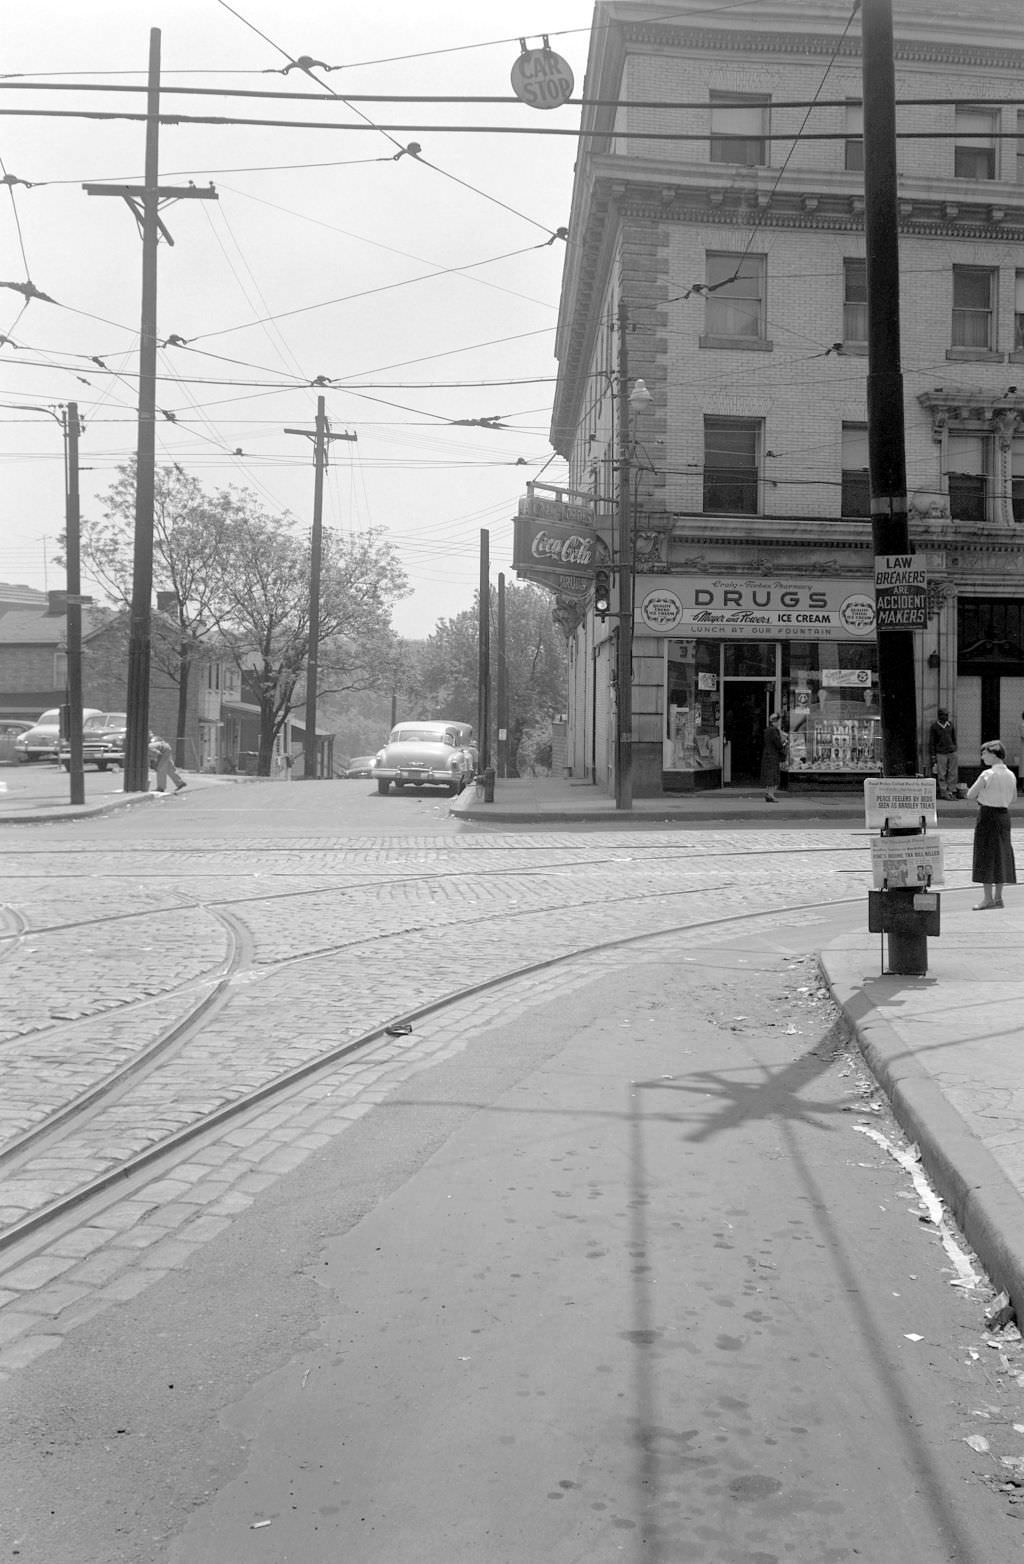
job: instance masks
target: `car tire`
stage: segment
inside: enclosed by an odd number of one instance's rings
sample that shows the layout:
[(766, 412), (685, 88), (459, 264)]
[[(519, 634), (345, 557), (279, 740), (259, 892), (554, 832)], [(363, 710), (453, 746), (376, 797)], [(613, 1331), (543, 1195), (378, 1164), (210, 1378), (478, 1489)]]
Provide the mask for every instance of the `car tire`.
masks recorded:
[(388, 780), (378, 779), (377, 782), (377, 786), (378, 794), (382, 796), (387, 795), (390, 785)]

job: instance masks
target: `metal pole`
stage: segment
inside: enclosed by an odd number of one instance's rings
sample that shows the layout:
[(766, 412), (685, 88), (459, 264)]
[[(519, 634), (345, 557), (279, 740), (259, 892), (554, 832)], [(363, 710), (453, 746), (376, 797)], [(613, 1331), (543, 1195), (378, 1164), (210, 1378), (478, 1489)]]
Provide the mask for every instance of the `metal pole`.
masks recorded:
[(126, 705), (127, 720), (124, 781), (125, 792), (147, 792), (149, 787), (149, 689), (155, 471), (156, 330), (157, 278), (160, 70), (160, 30), (150, 30), (144, 187), (142, 193), (142, 239), (143, 249), (134, 553)]
[(309, 602), (309, 643), (307, 659), (303, 775), (305, 779), (315, 779), (318, 774), (317, 717), (322, 549), (323, 477), (327, 444), (328, 425), (325, 412), (325, 397), (319, 396), (317, 400), (314, 445), (314, 462), (315, 468)]
[(497, 715), (497, 776), (503, 779), (508, 776), (508, 691), (507, 670), (505, 573), (498, 574), (497, 674), (496, 681)]
[(489, 551), (489, 531), (481, 528), (480, 535), (478, 640), (478, 712), (480, 767), (481, 772), (486, 771), (490, 764), (490, 644)]
[(83, 716), (82, 667), (82, 616), (80, 562), (79, 419), (77, 402), (69, 402), (63, 420), (66, 443), (66, 576), (67, 600), (66, 619), (67, 693), (69, 712), (69, 735), (70, 801), (71, 805), (82, 805), (85, 801), (82, 732)]
[(617, 650), (616, 709), (616, 764), (615, 797), (617, 810), (631, 811), (633, 800), (632, 753), (633, 703), (632, 699), (634, 542), (630, 490), (631, 463), (628, 386), (628, 306), (620, 296), (618, 311), (618, 400), (619, 435), (618, 511), (618, 607), (619, 617)]
[[(892, 0), (864, 0), (862, 66), (864, 109), (865, 211), (868, 333), (867, 411), (873, 547), (875, 557), (911, 553), (907, 507), (903, 380), (901, 370), (898, 223)], [(913, 630), (883, 628), (877, 634), (884, 776), (914, 776), (918, 770), (916, 697)]]

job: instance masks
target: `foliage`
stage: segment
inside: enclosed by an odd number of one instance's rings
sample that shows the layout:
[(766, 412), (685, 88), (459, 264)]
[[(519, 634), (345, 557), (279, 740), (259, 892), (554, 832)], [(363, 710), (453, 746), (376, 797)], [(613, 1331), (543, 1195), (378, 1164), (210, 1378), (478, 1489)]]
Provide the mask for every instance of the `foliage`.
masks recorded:
[[(506, 668), (508, 699), (508, 754), (510, 771), (516, 775), (526, 734), (532, 737), (525, 749), (532, 758), (534, 744), (541, 747), (550, 733), (550, 719), (564, 710), (566, 703), (567, 657), (564, 639), (552, 619), (553, 597), (544, 589), (528, 584), (510, 584), (505, 591)], [(415, 714), (477, 722), (479, 649), (479, 595), (476, 606), (449, 620), (441, 620), (424, 646), (420, 664), (419, 698), (424, 710)], [(490, 670), (494, 688), (498, 665), (498, 623), (497, 592), (492, 588), (490, 600)], [(492, 696), (492, 721), (497, 714)]]
[[(294, 535), (292, 518), (269, 515), (251, 492), (230, 488), (211, 495), (177, 465), (156, 471), (152, 577), (155, 590), (174, 595), (170, 612), (153, 614), (153, 657), (176, 681), (179, 693), (178, 746), (184, 745), (189, 675), (198, 657), (231, 657), (256, 695), (260, 709), (259, 774), (269, 775), (274, 740), (292, 710), (305, 697), (304, 678), (309, 652), (310, 542)], [(318, 695), (371, 688), (388, 688), (400, 663), (399, 645), (389, 626), (393, 604), (407, 589), (406, 579), (389, 542), (373, 530), (344, 536), (324, 531), (321, 570)], [(82, 555), (91, 572), (121, 604), (131, 604), (136, 473), (130, 465), (121, 469), (107, 496), (103, 521), (82, 521)]]

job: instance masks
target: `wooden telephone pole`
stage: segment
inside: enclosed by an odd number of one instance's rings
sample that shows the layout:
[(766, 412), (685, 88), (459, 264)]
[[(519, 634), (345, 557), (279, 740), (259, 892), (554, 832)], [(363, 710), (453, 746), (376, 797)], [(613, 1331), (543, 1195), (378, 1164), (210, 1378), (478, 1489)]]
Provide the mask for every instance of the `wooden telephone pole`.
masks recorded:
[(309, 780), (318, 777), (317, 720), (319, 662), (322, 541), (323, 480), (327, 465), (330, 441), (338, 439), (356, 441), (358, 437), (355, 433), (332, 433), (325, 412), (325, 399), (322, 395), (317, 398), (317, 410), (314, 431), (286, 428), (284, 432), (312, 439), (314, 447), (314, 498), (311, 549), (309, 604), (309, 644), (307, 656), (305, 722), (303, 749), (303, 778)]
[(127, 202), (140, 228), (143, 248), (135, 525), (126, 707), (127, 715), (124, 784), (125, 792), (148, 792), (149, 704), (155, 467), (158, 237), (173, 245), (173, 240), (158, 214), (161, 204), (183, 199), (219, 199), (213, 188), (159, 186), (160, 30), (151, 29), (150, 38), (146, 126), (145, 176), (143, 186), (87, 184), (83, 187), (89, 195), (118, 196)]

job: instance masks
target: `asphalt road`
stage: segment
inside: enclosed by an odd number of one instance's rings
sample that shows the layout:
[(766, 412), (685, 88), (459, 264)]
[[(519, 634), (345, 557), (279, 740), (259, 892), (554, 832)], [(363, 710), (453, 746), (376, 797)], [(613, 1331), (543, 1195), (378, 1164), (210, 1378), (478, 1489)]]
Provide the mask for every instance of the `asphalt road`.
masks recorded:
[[(158, 988), (162, 967), (203, 956), (213, 911), (227, 902), (253, 948), (223, 1017), (204, 1034), (208, 1067), (254, 1038), (272, 1056), (301, 1036), (320, 1046), (345, 1026), (535, 961), (530, 974), (439, 1009), (353, 1084), (338, 1070), (284, 1110), (207, 1142), (189, 1163), (75, 1223), (14, 1278), (0, 1276), (0, 1356), (2, 1553), (35, 1564), (499, 1564), (631, 1561), (772, 1564), (866, 1559), (875, 1564), (979, 1564), (1020, 1551), (1012, 1494), (990, 1486), (978, 1439), (1014, 1459), (1020, 1368), (982, 1329), (987, 1288), (894, 1156), (902, 1142), (819, 989), (812, 952), (848, 919), (863, 920), (863, 846), (848, 832), (492, 832), (451, 822), (446, 799), (380, 798), (358, 783), (246, 785), (189, 794), (72, 826), (19, 828), (5, 837), (6, 899), (36, 932), (25, 968), (48, 974), (3, 1048), (0, 1072), (27, 1049), (61, 1046), (44, 998), (60, 973), (98, 1001), (65, 1035), (78, 1066), (134, 1002), (132, 980)], [(118, 915), (117, 947), (99, 943), (88, 910)], [(602, 946), (543, 969), (540, 960)]]

